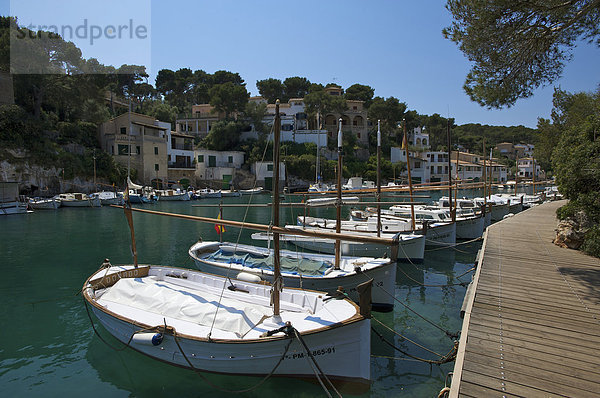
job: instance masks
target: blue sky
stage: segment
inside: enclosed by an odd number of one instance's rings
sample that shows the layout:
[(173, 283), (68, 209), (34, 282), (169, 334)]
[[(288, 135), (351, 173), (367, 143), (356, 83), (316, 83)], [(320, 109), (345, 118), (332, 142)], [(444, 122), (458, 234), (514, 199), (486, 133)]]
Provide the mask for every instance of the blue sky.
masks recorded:
[[(273, 77), (283, 79), (292, 76), (302, 76), (319, 83), (335, 82), (345, 88), (355, 83), (367, 84), (375, 89), (375, 95), (384, 97), (395, 96), (421, 114), (437, 113), (455, 118), (458, 124), (470, 123), (536, 126), (538, 117), (549, 117), (552, 106), (553, 86), (538, 89), (532, 98), (519, 100), (511, 109), (488, 110), (470, 101), (461, 87), (470, 64), (455, 44), (442, 37), (441, 30), (452, 22), (443, 0), (411, 1), (385, 0), (359, 1), (355, 0), (285, 1), (258, 0), (168, 1), (153, 0), (88, 2), (69, 0), (13, 0), (13, 4), (31, 1), (47, 5), (25, 8), (28, 17), (82, 18), (69, 12), (73, 5), (85, 6), (84, 16), (110, 22), (116, 11), (151, 25), (150, 45), (123, 50), (113, 44), (88, 46), (75, 42), (82, 48), (84, 57), (95, 57), (105, 64), (119, 65), (127, 61), (124, 57), (139, 53), (149, 67), (152, 83), (158, 71), (163, 68), (175, 69), (186, 67), (212, 72), (222, 69), (238, 72), (247, 83), (248, 90), (254, 95), (258, 94), (255, 84), (257, 80)], [(600, 49), (582, 42), (573, 52), (573, 60), (567, 64), (562, 77), (553, 84), (571, 92), (596, 90), (600, 82)], [(10, 9), (10, 0), (0, 0), (0, 14), (7, 15)]]

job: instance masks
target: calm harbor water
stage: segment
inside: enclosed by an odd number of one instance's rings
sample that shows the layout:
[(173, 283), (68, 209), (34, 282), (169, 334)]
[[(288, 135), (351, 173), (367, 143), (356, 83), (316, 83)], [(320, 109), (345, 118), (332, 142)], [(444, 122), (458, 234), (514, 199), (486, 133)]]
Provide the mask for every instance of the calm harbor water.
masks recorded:
[[(94, 335), (81, 296), (77, 294), (86, 278), (107, 258), (114, 264), (131, 262), (130, 235), (122, 210), (104, 207), (100, 208), (68, 208), (0, 218), (0, 246), (2, 274), (0, 285), (3, 301), (0, 313), (2, 329), (0, 344), (0, 390), (3, 396), (83, 396), (89, 397), (230, 396), (211, 387), (191, 371), (161, 363), (128, 349), (118, 352), (111, 350)], [(423, 316), (451, 332), (459, 331), (462, 323), (459, 314), (466, 288), (459, 285), (438, 287), (459, 282), (457, 277), (472, 268), (480, 242), (449, 249), (428, 251), (423, 264), (399, 264), (395, 293), (396, 298)], [(453, 363), (438, 366), (416, 361), (392, 349), (373, 334), (371, 372), (373, 381), (370, 391), (363, 396), (437, 396)], [(188, 255), (188, 248), (199, 239), (218, 240), (214, 225), (157, 216), (134, 214), (139, 263), (195, 267)], [(442, 355), (451, 349), (454, 340), (398, 303), (392, 313), (374, 313), (374, 317), (399, 333)], [(317, 384), (291, 379), (271, 378), (258, 389), (243, 395), (264, 397), (277, 396), (298, 397), (323, 396), (323, 391)], [(146, 207), (155, 210), (216, 217), (219, 209), (191, 206), (195, 204), (219, 203), (218, 199), (187, 202), (161, 202)], [(270, 218), (270, 208), (225, 208), (224, 218), (251, 222), (267, 223)], [(393, 334), (374, 321), (373, 326), (398, 347), (417, 357), (436, 359), (434, 355)], [(211, 382), (229, 389), (242, 389), (256, 384), (260, 379), (251, 377), (208, 375)], [(250, 243), (250, 232), (228, 227), (223, 240)], [(283, 208), (281, 218), (291, 223), (299, 210)], [(268, 194), (252, 197), (252, 203), (265, 203), (271, 200)], [(246, 203), (249, 197), (223, 199), (223, 203)], [(119, 344), (100, 326), (99, 331), (108, 341)], [(320, 209), (317, 214), (334, 216), (334, 209)], [(460, 278), (469, 282), (470, 273)], [(432, 192), (432, 199), (440, 195)]]

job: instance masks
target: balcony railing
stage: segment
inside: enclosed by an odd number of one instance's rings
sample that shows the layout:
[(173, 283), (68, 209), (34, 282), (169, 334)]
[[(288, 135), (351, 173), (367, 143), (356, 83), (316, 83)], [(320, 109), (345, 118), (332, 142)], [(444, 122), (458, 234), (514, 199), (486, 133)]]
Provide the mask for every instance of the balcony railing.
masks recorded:
[(194, 148), (192, 144), (172, 144), (171, 147), (171, 149), (184, 150), (194, 151)]
[(171, 168), (180, 168), (195, 169), (195, 165), (194, 165), (190, 162), (168, 162), (168, 167)]

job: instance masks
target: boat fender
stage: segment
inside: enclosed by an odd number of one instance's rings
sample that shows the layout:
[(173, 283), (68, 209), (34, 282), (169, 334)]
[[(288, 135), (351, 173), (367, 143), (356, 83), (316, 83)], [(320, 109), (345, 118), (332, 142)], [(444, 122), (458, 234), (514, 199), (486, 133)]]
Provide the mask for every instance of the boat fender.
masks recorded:
[(159, 333), (135, 333), (132, 338), (132, 343), (148, 345), (157, 346), (161, 344), (163, 340), (163, 334)]
[(241, 272), (237, 274), (236, 279), (247, 282), (255, 283), (259, 283), (263, 280), (260, 276), (250, 273), (245, 272)]

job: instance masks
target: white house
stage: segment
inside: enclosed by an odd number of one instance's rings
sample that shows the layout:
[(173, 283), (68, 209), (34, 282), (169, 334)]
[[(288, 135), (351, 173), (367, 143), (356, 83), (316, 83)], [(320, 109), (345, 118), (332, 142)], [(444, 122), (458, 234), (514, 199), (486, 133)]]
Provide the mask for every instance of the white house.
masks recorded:
[(518, 159), (518, 178), (533, 178), (534, 162), (535, 164), (536, 176), (535, 174), (536, 179), (545, 179), (545, 173), (543, 173), (539, 164), (539, 163), (535, 162), (535, 159), (531, 157), (527, 158)]
[[(256, 182), (256, 186), (261, 186), (268, 190), (272, 190), (273, 186), (273, 177), (274, 165), (273, 161), (267, 161), (263, 162), (256, 162), (251, 165), (251, 171), (255, 176)], [(280, 189), (283, 190), (285, 179), (286, 172), (285, 171), (285, 164), (280, 161), (279, 174)]]
[(196, 169), (196, 178), (200, 180), (221, 182), (224, 188), (228, 187), (234, 176), (237, 169), (240, 169), (244, 161), (244, 152), (238, 151), (216, 151), (205, 149), (195, 149)]
[[(414, 183), (426, 183), (430, 182), (430, 169), (429, 164), (426, 158), (424, 159), (415, 155), (415, 153), (409, 152), (410, 164), (411, 178)], [(406, 150), (399, 147), (391, 147), (391, 162), (392, 164), (400, 162), (406, 163)], [(402, 175), (408, 177), (408, 171), (404, 171)]]
[(424, 127), (415, 127), (411, 133), (408, 133), (408, 144), (420, 150), (426, 150), (430, 148), (429, 134), (425, 132), (426, 128)]
[(428, 159), (428, 162), (430, 170), (430, 182), (448, 181), (448, 153), (440, 151), (431, 151), (424, 154), (426, 159)]

